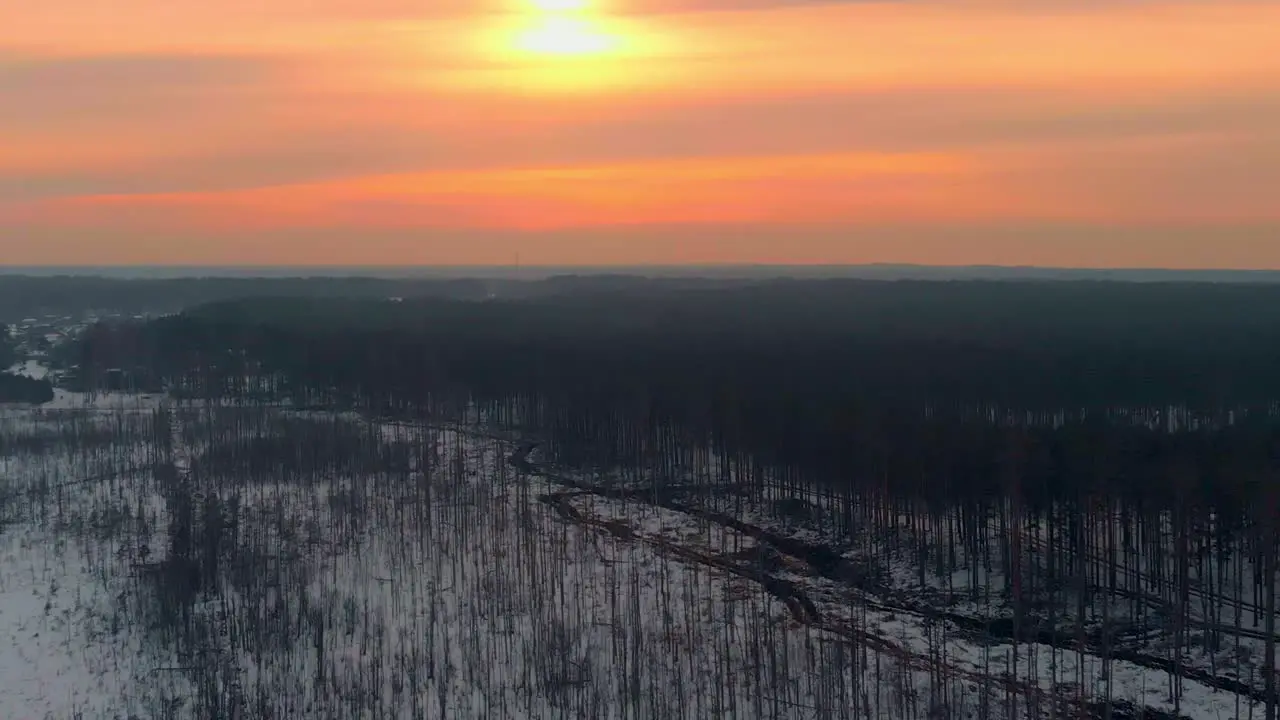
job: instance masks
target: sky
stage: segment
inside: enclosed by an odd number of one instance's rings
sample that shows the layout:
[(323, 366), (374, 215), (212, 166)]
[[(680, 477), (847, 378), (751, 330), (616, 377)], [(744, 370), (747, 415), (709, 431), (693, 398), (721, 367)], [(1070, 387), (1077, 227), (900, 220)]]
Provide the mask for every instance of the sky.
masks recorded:
[(1262, 0), (415, 0), (58, 0), (0, 3), (0, 264), (380, 264), (920, 263), (1122, 267), (1280, 268), (1280, 53), (1275, 50), (1280, 3)]

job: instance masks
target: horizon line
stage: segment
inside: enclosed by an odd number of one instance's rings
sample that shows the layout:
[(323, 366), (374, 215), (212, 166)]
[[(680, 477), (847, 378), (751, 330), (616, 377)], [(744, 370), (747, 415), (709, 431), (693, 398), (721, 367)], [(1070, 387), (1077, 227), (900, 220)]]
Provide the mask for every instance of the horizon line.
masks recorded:
[(453, 270), (497, 269), (519, 271), (545, 269), (651, 269), (674, 270), (710, 269), (863, 269), (1022, 270), (1105, 273), (1110, 272), (1211, 273), (1280, 273), (1280, 268), (1121, 266), (1080, 266), (984, 263), (944, 264), (882, 262), (862, 263), (829, 263), (725, 262), (721, 263), (598, 263), (589, 264), (545, 263), (498, 264), (494, 263), (452, 264), (396, 264), (302, 263), (298, 264), (270, 263), (220, 264), (208, 263), (172, 263), (68, 264), (60, 263), (38, 264), (0, 264), (0, 273), (27, 270), (66, 270), (197, 269), (272, 270), (305, 269)]

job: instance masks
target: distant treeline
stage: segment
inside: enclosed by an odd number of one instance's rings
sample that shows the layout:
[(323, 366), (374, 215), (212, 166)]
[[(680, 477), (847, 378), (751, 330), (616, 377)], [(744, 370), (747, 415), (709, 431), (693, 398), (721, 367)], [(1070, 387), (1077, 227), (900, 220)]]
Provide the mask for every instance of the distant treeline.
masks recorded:
[(9, 329), (4, 323), (0, 322), (0, 371), (6, 370), (15, 362), (16, 358), (14, 342)]
[(1274, 482), (1276, 439), (1273, 404), (1280, 396), (1280, 287), (1267, 285), (1135, 284), (1100, 282), (960, 282), (788, 281), (724, 284), (642, 282), (579, 282), (514, 300), (263, 298), (216, 303), (146, 324), (95, 328), (77, 350), (86, 383), (117, 367), (134, 372), (141, 387), (168, 384), (187, 393), (285, 395), (300, 402), (364, 406), (382, 412), (427, 413), (478, 401), (539, 432), (576, 439), (614, 461), (659, 443), (711, 444), (727, 457), (748, 457), (791, 481), (839, 486), (893, 483), (893, 491), (920, 496), (1001, 495), (1015, 475), (1027, 501), (1117, 492), (1151, 502), (1247, 503)]
[(199, 277), (152, 279), (128, 279), (78, 275), (48, 276), (0, 274), (0, 322), (16, 323), (28, 318), (40, 319), (47, 315), (80, 317), (86, 310), (114, 312), (125, 315), (173, 313), (200, 305), (244, 297), (347, 298), (385, 299), (430, 297), (475, 300), (495, 295), (508, 298), (555, 294), (607, 288), (652, 287), (734, 286), (754, 281), (743, 279), (704, 280), (678, 277), (652, 280), (630, 275), (558, 276), (532, 281), (509, 278), (428, 278), (322, 277)]
[(0, 402), (40, 404), (54, 400), (54, 392), (52, 384), (46, 379), (35, 379), (25, 376), (0, 371)]
[(174, 312), (197, 305), (251, 295), (310, 297), (342, 296), (351, 297), (374, 297), (444, 295), (462, 297), (484, 297), (484, 289), (479, 280), (386, 280), (367, 278), (201, 278), (130, 280), (83, 276), (0, 276), (0, 321), (14, 322), (48, 315), (77, 317), (87, 310), (105, 310), (128, 315)]

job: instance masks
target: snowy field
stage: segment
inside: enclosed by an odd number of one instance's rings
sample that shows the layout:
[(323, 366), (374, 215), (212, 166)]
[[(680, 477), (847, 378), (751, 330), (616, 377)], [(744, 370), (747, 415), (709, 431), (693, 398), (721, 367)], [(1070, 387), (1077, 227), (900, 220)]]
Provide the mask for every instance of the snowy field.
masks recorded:
[(8, 372), (12, 374), (22, 375), (34, 379), (44, 379), (48, 374), (48, 368), (41, 363), (38, 359), (29, 359), (8, 368)]
[[(122, 395), (85, 397), (64, 392), (42, 409), (0, 408), (0, 718), (587, 718), (648, 720), (654, 718), (960, 718), (1103, 717), (1095, 703), (1111, 697), (1117, 718), (1172, 711), (1169, 674), (1113, 659), (1106, 674), (1100, 658), (1043, 645), (994, 643), (810, 572), (804, 563), (731, 526), (627, 497), (601, 497), (527, 463), (528, 448), (472, 429), (368, 422), (349, 415), (293, 412), (280, 408), (174, 406), (161, 399)], [(1194, 718), (1260, 717), (1263, 710), (1229, 693), (1184, 681), (1179, 713)], [(759, 503), (736, 507), (741, 517), (766, 526), (773, 522)], [(589, 486), (602, 479), (584, 476), (571, 482)], [(799, 535), (818, 531), (777, 526)]]

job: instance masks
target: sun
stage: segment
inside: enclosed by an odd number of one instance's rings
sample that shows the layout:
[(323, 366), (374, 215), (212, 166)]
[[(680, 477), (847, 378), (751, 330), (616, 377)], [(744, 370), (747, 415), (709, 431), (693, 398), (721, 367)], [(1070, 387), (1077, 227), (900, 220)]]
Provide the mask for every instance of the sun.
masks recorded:
[(591, 56), (606, 54), (615, 49), (619, 43), (618, 39), (607, 30), (606, 24), (594, 9), (592, 0), (524, 0), (529, 10), (528, 15), (514, 39), (515, 49), (524, 54), (555, 57)]
[(530, 5), (538, 12), (553, 14), (566, 13), (581, 13), (590, 9), (591, 5), (590, 0), (530, 0)]
[(612, 36), (598, 23), (586, 18), (557, 16), (551, 16), (535, 20), (518, 34), (515, 41), (516, 48), (527, 53), (545, 56), (584, 56), (606, 54), (618, 46), (618, 39)]
[(477, 38), (477, 50), (492, 63), (473, 72), (474, 82), (492, 83), (523, 93), (573, 93), (614, 90), (637, 81), (638, 59), (651, 52), (650, 37), (643, 26), (630, 17), (609, 12), (610, 0), (509, 0), (513, 6), (510, 12), (494, 15), (494, 20)]

